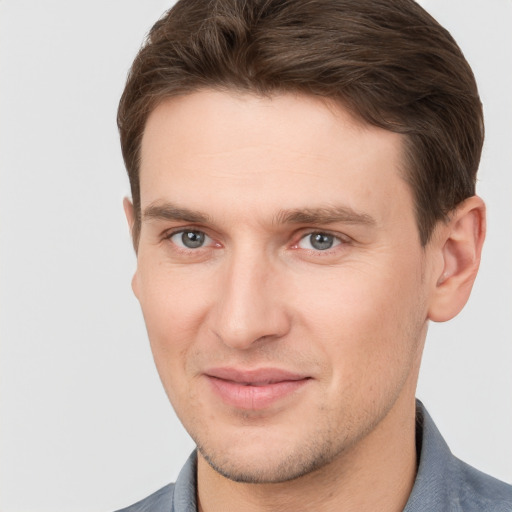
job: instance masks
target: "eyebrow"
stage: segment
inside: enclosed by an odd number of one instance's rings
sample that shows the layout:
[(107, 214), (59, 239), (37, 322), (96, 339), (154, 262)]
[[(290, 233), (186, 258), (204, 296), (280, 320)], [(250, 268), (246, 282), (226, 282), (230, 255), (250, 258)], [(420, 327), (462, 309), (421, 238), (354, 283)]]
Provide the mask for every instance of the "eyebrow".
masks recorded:
[[(278, 225), (287, 224), (329, 224), (339, 222), (351, 224), (376, 225), (375, 219), (369, 215), (365, 213), (358, 212), (348, 207), (342, 206), (336, 206), (334, 207), (306, 208), (289, 209), (280, 211), (274, 216), (273, 223)], [(204, 213), (186, 208), (177, 206), (171, 203), (166, 202), (150, 204), (143, 212), (142, 219), (144, 221), (156, 220), (183, 221), (193, 223), (203, 223), (207, 224), (212, 222), (212, 218), (208, 215)]]
[(351, 224), (376, 225), (375, 219), (369, 215), (365, 213), (358, 212), (348, 207), (342, 206), (335, 206), (333, 207), (310, 208), (300, 209), (282, 210), (276, 216), (274, 221), (278, 224), (327, 224), (341, 222)]
[(143, 210), (142, 221), (155, 220), (183, 221), (193, 223), (208, 223), (212, 220), (208, 215), (192, 210), (174, 205), (168, 202), (164, 203), (151, 204)]

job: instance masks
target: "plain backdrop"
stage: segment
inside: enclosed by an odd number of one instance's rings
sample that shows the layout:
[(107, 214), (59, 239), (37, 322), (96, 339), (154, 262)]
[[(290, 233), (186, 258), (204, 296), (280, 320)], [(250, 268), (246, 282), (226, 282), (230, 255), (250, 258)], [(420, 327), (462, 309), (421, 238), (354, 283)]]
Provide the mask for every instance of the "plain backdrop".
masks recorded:
[[(150, 26), (170, 4), (161, 0), (88, 0), (0, 0), (0, 217), (1, 223), (0, 344), (0, 511), (5, 512), (106, 512), (132, 503), (174, 479), (193, 446), (171, 410), (154, 369), (142, 317), (129, 285), (135, 263), (121, 204), (129, 189), (121, 158), (115, 122), (117, 104), (130, 63)], [(421, 3), (452, 32), (475, 71), (485, 109), (487, 130), (478, 190), (488, 203), (489, 231), (481, 269), (471, 300), (460, 316), (447, 324), (431, 325), (418, 392), (456, 455), (486, 472), (512, 483), (512, 29), (512, 2), (508, 0), (425, 0)]]

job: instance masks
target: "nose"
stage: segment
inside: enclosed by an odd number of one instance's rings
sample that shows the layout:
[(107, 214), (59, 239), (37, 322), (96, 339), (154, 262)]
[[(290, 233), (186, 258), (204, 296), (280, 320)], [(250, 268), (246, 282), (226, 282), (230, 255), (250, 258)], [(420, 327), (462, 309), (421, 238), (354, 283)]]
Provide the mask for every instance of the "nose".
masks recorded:
[(287, 307), (282, 284), (283, 274), (264, 257), (254, 255), (239, 254), (232, 257), (223, 270), (219, 288), (218, 300), (213, 310), (211, 325), (214, 334), (227, 346), (242, 350), (251, 348), (258, 342), (274, 340), (282, 337), (290, 330), (290, 317), (287, 311)]

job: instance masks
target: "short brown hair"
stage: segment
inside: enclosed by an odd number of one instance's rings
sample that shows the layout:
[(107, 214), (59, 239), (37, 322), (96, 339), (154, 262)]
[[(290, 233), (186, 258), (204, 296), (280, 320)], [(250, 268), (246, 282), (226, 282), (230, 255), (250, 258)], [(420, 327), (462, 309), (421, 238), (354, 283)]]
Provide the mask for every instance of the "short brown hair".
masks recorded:
[(420, 242), (426, 245), (436, 223), (447, 216), (458, 204), (475, 193), (476, 176), (484, 136), (482, 108), (473, 74), (461, 51), (450, 34), (413, 0), (181, 0), (154, 25), (133, 64), (120, 102), (117, 119), (123, 155), (130, 181), (135, 212), (134, 244), (137, 248), (140, 226), (140, 192), (139, 183), (140, 145), (148, 115), (163, 99), (207, 88), (245, 91), (263, 95), (289, 91), (309, 94), (336, 100), (365, 122), (405, 135), (406, 145), (405, 178), (413, 189)]

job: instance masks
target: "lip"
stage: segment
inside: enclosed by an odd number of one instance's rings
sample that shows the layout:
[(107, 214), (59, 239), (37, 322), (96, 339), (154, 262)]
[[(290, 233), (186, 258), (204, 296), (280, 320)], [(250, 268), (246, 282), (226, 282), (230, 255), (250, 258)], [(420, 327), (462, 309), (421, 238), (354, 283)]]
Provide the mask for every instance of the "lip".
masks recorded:
[(305, 385), (312, 378), (308, 376), (276, 368), (266, 368), (245, 370), (241, 369), (224, 367), (210, 369), (204, 373), (213, 391), (221, 398), (223, 402), (238, 409), (251, 410), (259, 410), (267, 408), (279, 401), (283, 400), (293, 394)]

